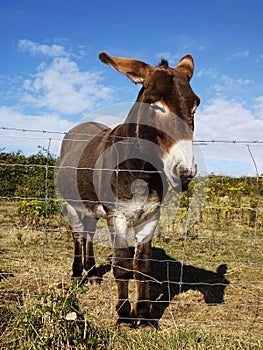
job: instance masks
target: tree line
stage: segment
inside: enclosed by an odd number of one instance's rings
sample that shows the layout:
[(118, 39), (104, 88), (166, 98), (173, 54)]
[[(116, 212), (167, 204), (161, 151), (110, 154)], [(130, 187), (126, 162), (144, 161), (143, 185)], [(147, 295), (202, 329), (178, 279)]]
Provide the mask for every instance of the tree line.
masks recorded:
[[(57, 159), (51, 155), (43, 148), (40, 148), (38, 153), (28, 156), (21, 151), (9, 153), (0, 150), (0, 197), (6, 197), (11, 199), (18, 198), (35, 198), (44, 199), (47, 195), (50, 199), (55, 197), (54, 181)], [(262, 178), (258, 179), (254, 177), (238, 177), (238, 178), (221, 175), (210, 174), (206, 180), (209, 191), (207, 188), (208, 195), (220, 197), (238, 195), (251, 195), (252, 192), (262, 194)], [(189, 192), (192, 191), (190, 186)]]
[[(39, 147), (39, 151), (35, 154), (27, 156), (21, 151), (11, 152), (0, 151), (0, 198), (7, 199), (18, 202), (18, 212), (23, 224), (41, 224), (48, 214), (53, 214), (59, 210), (57, 198), (54, 183), (55, 174), (56, 170), (57, 158), (51, 155), (43, 148)], [(192, 182), (187, 192), (183, 193), (180, 202), (180, 207), (187, 207), (188, 200), (192, 197), (193, 190), (198, 191), (198, 185), (200, 188), (200, 196), (203, 198), (205, 192), (205, 200), (212, 205), (220, 205), (223, 198), (228, 198), (228, 205), (238, 207), (243, 206), (244, 199), (253, 209), (259, 205), (259, 196), (263, 196), (262, 176), (258, 179), (255, 177), (241, 177), (237, 178), (221, 175), (210, 174), (208, 177), (201, 178), (196, 183)], [(169, 191), (165, 202), (172, 206), (177, 199), (173, 191)]]

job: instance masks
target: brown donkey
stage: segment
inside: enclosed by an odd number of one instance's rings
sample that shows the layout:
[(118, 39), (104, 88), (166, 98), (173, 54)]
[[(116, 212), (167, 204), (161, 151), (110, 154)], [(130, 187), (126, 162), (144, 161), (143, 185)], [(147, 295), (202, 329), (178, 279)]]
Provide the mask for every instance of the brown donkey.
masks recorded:
[[(72, 228), (74, 244), (73, 278), (82, 278), (83, 267), (87, 272), (84, 278), (94, 282), (98, 281), (98, 277), (93, 252), (93, 239), (98, 219), (105, 218), (111, 235), (113, 248), (113, 269), (118, 291), (118, 300), (116, 308), (119, 317), (118, 322), (138, 326), (147, 324), (155, 325), (151, 312), (149, 289), (149, 282), (151, 278), (151, 242), (159, 217), (160, 206), (169, 185), (177, 192), (186, 190), (189, 183), (196, 173), (193, 152), (194, 113), (201, 99), (192, 91), (189, 83), (194, 71), (194, 63), (191, 55), (184, 56), (175, 68), (171, 68), (165, 60), (155, 67), (134, 59), (113, 57), (103, 52), (99, 56), (101, 61), (129, 77), (133, 82), (143, 84), (139, 94), (124, 123), (112, 129), (94, 122), (83, 123), (70, 130), (63, 139), (61, 151), (61, 161), (58, 177), (58, 190), (66, 202), (67, 214)], [(132, 311), (128, 296), (128, 282), (132, 277), (136, 281), (137, 301)], [(130, 257), (127, 239), (127, 228), (133, 228), (136, 242), (134, 257)]]

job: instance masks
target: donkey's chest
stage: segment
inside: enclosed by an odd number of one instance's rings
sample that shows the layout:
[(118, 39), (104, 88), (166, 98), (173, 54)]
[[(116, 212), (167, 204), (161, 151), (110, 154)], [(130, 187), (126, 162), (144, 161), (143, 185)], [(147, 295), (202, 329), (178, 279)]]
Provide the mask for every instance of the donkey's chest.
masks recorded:
[(159, 210), (160, 206), (160, 198), (156, 195), (145, 198), (140, 198), (140, 200), (134, 196), (132, 200), (128, 201), (119, 201), (116, 210), (116, 212), (120, 214), (126, 218), (126, 222), (128, 227), (133, 227), (141, 224), (146, 221), (150, 218)]

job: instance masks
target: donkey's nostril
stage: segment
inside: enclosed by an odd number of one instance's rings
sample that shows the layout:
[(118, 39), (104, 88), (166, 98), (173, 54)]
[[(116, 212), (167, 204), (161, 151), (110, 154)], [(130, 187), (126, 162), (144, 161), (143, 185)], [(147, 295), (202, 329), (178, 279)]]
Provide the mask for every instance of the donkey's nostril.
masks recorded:
[(197, 172), (197, 167), (196, 163), (193, 171), (192, 169), (192, 171), (189, 175), (189, 179), (191, 180), (196, 176)]
[(193, 176), (194, 178), (197, 174), (198, 170), (197, 164), (195, 164), (194, 174)]
[(197, 172), (197, 166), (195, 163), (195, 166), (190, 169), (184, 169), (183, 172), (180, 168), (178, 169), (177, 167), (177, 171), (178, 173), (180, 178), (182, 191), (186, 191), (188, 188), (188, 186), (192, 179), (196, 176)]

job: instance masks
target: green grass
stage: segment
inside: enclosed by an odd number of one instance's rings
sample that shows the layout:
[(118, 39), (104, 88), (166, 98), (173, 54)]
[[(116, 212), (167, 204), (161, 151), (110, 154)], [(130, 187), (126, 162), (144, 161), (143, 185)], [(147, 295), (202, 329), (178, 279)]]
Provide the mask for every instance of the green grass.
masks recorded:
[(160, 330), (125, 330), (115, 327), (111, 320), (102, 323), (89, 313), (82, 311), (79, 299), (80, 295), (86, 295), (87, 286), (77, 287), (73, 284), (68, 287), (61, 284), (56, 288), (50, 288), (47, 292), (40, 294), (32, 304), (32, 298), (26, 297), (19, 301), (11, 300), (10, 297), (1, 301), (16, 304), (16, 311), (9, 306), (2, 309), (1, 318), (0, 349), (76, 349), (138, 349), (145, 350), (154, 349), (158, 350), (167, 349), (204, 349), (261, 349), (263, 345), (263, 340), (249, 334), (243, 335), (226, 334), (225, 332), (193, 329), (179, 329), (176, 324), (168, 326)]
[[(102, 283), (98, 286), (87, 285), (82, 288), (77, 287), (70, 281), (73, 247), (71, 236), (66, 222), (58, 214), (49, 219), (47, 229), (22, 226), (17, 213), (18, 202), (0, 201), (0, 249), (1, 253), (0, 268), (1, 273), (0, 290), (0, 349), (7, 349), (158, 349), (263, 349), (263, 257), (262, 198), (260, 198), (258, 221), (251, 225), (249, 210), (225, 210), (225, 204), (220, 208), (205, 208), (200, 219), (189, 231), (185, 238), (180, 231), (180, 213), (177, 213), (171, 223), (163, 223), (167, 219), (163, 213), (162, 222), (164, 229), (160, 228), (160, 235), (154, 239), (153, 246), (164, 251), (167, 256), (175, 261), (183, 259), (184, 265), (193, 268), (196, 273), (202, 268), (215, 272), (220, 264), (228, 264), (226, 277), (231, 282), (226, 288), (224, 298), (225, 303), (209, 307), (204, 301), (202, 293), (192, 290), (174, 295), (159, 322), (160, 330), (122, 330), (115, 326), (117, 316), (115, 312), (116, 288), (111, 271), (107, 270), (108, 258), (112, 252), (110, 246), (97, 244), (95, 250), (98, 265), (105, 267)], [(130, 282), (131, 302), (135, 301), (134, 281)], [(98, 241), (107, 240), (103, 234)], [(100, 226), (100, 231), (104, 230), (103, 221)], [(247, 198), (243, 197), (241, 202), (247, 202)]]
[(0, 349), (7, 349), (110, 349), (138, 349), (145, 350), (154, 349), (158, 350), (167, 349), (179, 350), (186, 349), (201, 349), (205, 350), (210, 349), (262, 349), (263, 341), (250, 335), (226, 335), (219, 331), (215, 332), (184, 329), (169, 326), (161, 330), (125, 330), (116, 328), (112, 325), (100, 324), (87, 313), (81, 312), (78, 299), (79, 292), (74, 288), (68, 289), (60, 289), (59, 293), (53, 290), (41, 295), (37, 298), (37, 303), (33, 305), (27, 305), (28, 300), (24, 306), (20, 306), (16, 313), (7, 312), (1, 315), (3, 324), (2, 325), (3, 331), (0, 336)]

